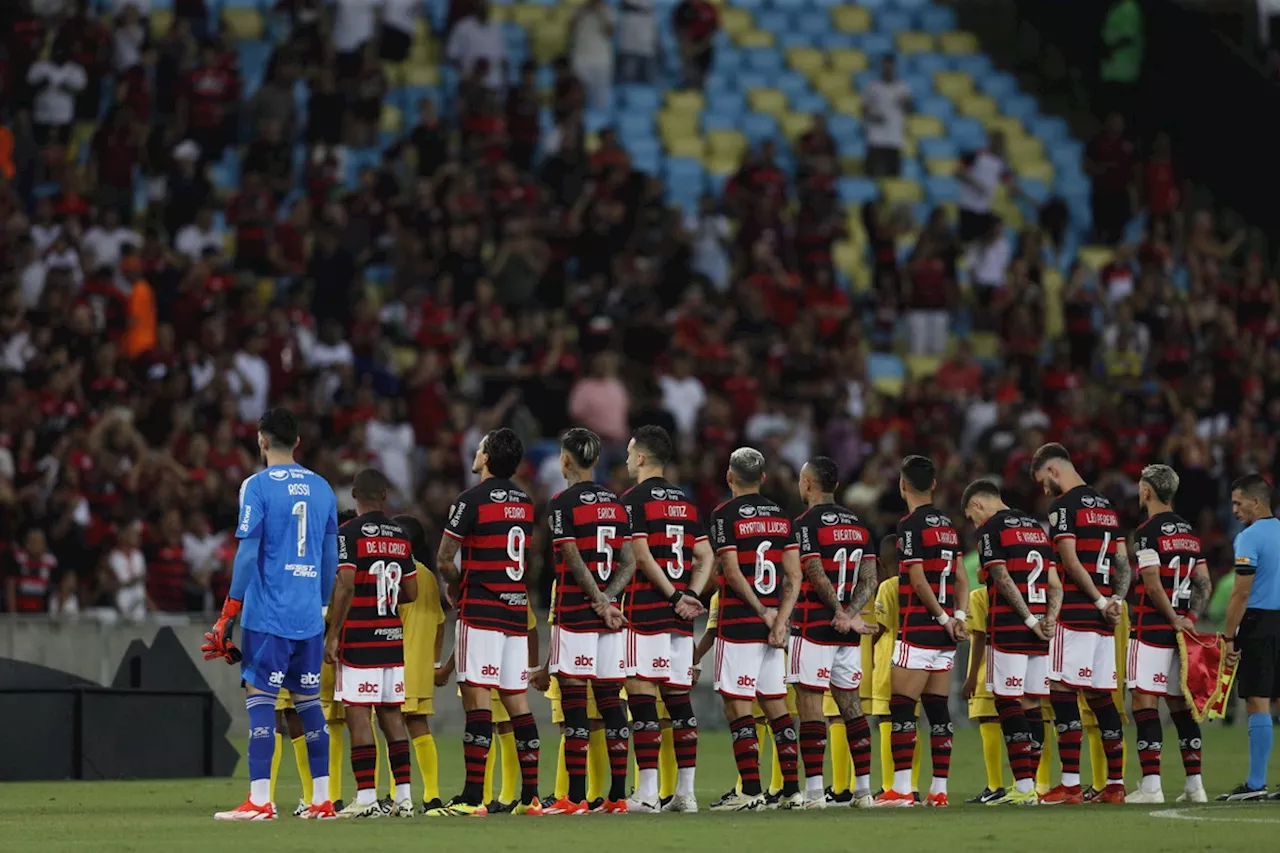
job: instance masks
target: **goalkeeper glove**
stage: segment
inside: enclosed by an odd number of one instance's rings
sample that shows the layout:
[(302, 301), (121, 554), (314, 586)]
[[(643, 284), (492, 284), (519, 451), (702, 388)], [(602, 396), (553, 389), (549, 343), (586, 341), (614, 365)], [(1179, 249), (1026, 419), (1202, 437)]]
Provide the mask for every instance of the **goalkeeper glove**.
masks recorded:
[(211, 631), (204, 635), (206, 641), (201, 647), (205, 660), (211, 660), (221, 657), (231, 664), (241, 661), (241, 653), (232, 639), (235, 624), (241, 612), (243, 602), (228, 597), (224, 603), (220, 616)]

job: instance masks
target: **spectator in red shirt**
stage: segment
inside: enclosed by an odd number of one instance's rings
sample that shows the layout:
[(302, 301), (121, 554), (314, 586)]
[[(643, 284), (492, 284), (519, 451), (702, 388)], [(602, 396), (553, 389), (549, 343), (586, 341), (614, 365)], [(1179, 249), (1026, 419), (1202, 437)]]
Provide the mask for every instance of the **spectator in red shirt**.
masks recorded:
[(906, 286), (906, 317), (910, 352), (919, 355), (942, 355), (946, 350), (950, 336), (950, 320), (956, 292), (955, 270), (957, 258), (956, 247), (942, 233), (925, 230), (922, 234), (907, 265)]
[(1160, 132), (1153, 140), (1150, 155), (1142, 170), (1143, 199), (1149, 213), (1153, 220), (1163, 220), (1172, 229), (1172, 221), (1181, 199), (1172, 157), (1170, 136), (1165, 132)]
[(239, 78), (213, 42), (202, 45), (199, 64), (186, 75), (180, 102), (180, 123), (186, 125), (190, 136), (200, 147), (203, 162), (215, 162), (221, 159), (225, 147), (233, 141), (235, 107), (239, 99)]
[(127, 105), (120, 105), (107, 123), (97, 131), (92, 141), (90, 167), (93, 178), (90, 183), (97, 183), (96, 203), (100, 207), (110, 207), (118, 211), (122, 223), (129, 224), (132, 220), (133, 210), (134, 169), (142, 157), (145, 126), (135, 123), (132, 109)]
[(1113, 112), (1107, 118), (1104, 126), (1087, 144), (1084, 156), (1084, 171), (1092, 178), (1091, 195), (1094, 235), (1097, 242), (1107, 245), (1116, 245), (1120, 240), (1132, 211), (1132, 200), (1135, 160), (1133, 144), (1125, 137), (1125, 120), (1119, 113)]
[(715, 6), (705, 0), (682, 0), (673, 10), (673, 25), (678, 41), (683, 74), (682, 79), (686, 88), (701, 89), (712, 64), (714, 55), (713, 40), (719, 26), (719, 17)]

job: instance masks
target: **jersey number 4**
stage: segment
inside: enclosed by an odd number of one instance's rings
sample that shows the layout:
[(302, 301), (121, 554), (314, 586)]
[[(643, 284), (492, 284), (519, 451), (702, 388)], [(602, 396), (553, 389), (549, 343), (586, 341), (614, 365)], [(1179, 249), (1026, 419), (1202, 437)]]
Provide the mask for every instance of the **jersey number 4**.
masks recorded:
[(1185, 575), (1182, 571), (1182, 554), (1170, 559), (1169, 566), (1174, 575), (1173, 593), (1170, 597), (1172, 606), (1176, 609), (1186, 606), (1191, 601), (1191, 581), (1197, 560), (1193, 556), (1186, 559)]

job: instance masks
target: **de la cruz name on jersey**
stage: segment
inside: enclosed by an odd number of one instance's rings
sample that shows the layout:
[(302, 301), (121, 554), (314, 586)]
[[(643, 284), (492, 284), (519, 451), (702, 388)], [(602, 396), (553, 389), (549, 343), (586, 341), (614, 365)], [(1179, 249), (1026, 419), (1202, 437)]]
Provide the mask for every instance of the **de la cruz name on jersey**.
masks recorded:
[[(1105, 497), (1088, 485), (1080, 485), (1058, 497), (1051, 505), (1049, 515), (1050, 532), (1056, 545), (1067, 539), (1074, 539), (1076, 553), (1082, 567), (1090, 574), (1099, 594), (1104, 597), (1112, 595), (1111, 561), (1115, 554), (1117, 543), (1123, 536), (1116, 511)], [(1076, 583), (1064, 566), (1061, 573), (1064, 592), (1060, 623), (1073, 630), (1112, 634), (1114, 630), (1090, 598)]]
[[(683, 490), (660, 477), (646, 479), (623, 494), (622, 502), (628, 512), (632, 539), (644, 539), (654, 559), (677, 591), (687, 590), (693, 559), (694, 544), (707, 539), (696, 509), (688, 500)], [(677, 618), (671, 605), (638, 569), (626, 597), (626, 613), (631, 630), (642, 634), (675, 633), (688, 636), (692, 634), (692, 623)]]
[[(875, 544), (870, 532), (854, 512), (835, 504), (822, 504), (810, 508), (795, 520), (795, 530), (802, 560), (819, 559), (841, 605), (846, 606), (857, 583), (862, 561), (876, 556)], [(793, 630), (812, 642), (835, 645), (858, 645), (860, 638), (857, 633), (841, 634), (832, 627), (833, 611), (820, 600), (806, 577), (802, 584), (801, 595)]]
[(390, 667), (404, 665), (403, 625), (397, 610), (401, 580), (417, 574), (407, 533), (383, 513), (370, 512), (342, 524), (338, 532), (338, 551), (339, 571), (354, 570), (354, 596), (340, 636), (340, 657), (344, 665), (357, 668)]
[(956, 606), (954, 600), (953, 577), (960, 555), (960, 538), (951, 520), (931, 504), (926, 504), (900, 520), (897, 529), (897, 543), (900, 557), (899, 584), (900, 637), (904, 643), (924, 648), (953, 649), (956, 644), (945, 628), (938, 623), (912, 589), (909, 572), (912, 565), (921, 564), (928, 583), (944, 611), (950, 613)]
[[(712, 515), (712, 544), (718, 554), (734, 551), (743, 575), (764, 607), (776, 609), (779, 605), (782, 580), (782, 558), (784, 550), (795, 550), (799, 547), (794, 538), (791, 521), (775, 502), (758, 494), (749, 494), (734, 498), (716, 508)], [(721, 612), (718, 624), (719, 636), (727, 640), (741, 642), (766, 642), (770, 631), (761, 619), (722, 578), (720, 598)]]
[[(1048, 568), (1053, 558), (1053, 545), (1040, 522), (1018, 510), (1004, 509), (995, 514), (976, 531), (981, 566), (989, 572), (1002, 564), (1033, 615), (1043, 618), (1047, 605)], [(988, 635), (994, 648), (1004, 652), (1043, 656), (1048, 653), (1048, 641), (1040, 639), (1026, 626), (1013, 605), (1006, 600), (988, 573)]]
[(554, 620), (562, 629), (592, 633), (605, 633), (607, 629), (576, 582), (564, 558), (562, 546), (571, 542), (575, 544), (583, 562), (603, 591), (613, 574), (619, 552), (630, 537), (630, 529), (626, 510), (613, 492), (590, 481), (573, 484), (550, 500), (548, 521), (554, 542), (557, 579)]
[[(1201, 557), (1201, 542), (1190, 524), (1172, 511), (1152, 516), (1135, 531), (1135, 549), (1139, 566), (1153, 554), (1159, 561), (1159, 581), (1178, 616), (1188, 616), (1191, 595), (1191, 579)], [(1176, 644), (1176, 635), (1171, 625), (1154, 606), (1145, 586), (1145, 579), (1142, 584), (1131, 622), (1134, 636), (1144, 644), (1172, 649)]]
[(461, 592), (459, 604), (459, 619), (468, 626), (518, 635), (526, 634), (528, 598), (525, 577), (528, 544), (533, 531), (534, 509), (530, 497), (510, 480), (491, 478), (459, 495), (450, 511), (443, 533), (461, 542)]

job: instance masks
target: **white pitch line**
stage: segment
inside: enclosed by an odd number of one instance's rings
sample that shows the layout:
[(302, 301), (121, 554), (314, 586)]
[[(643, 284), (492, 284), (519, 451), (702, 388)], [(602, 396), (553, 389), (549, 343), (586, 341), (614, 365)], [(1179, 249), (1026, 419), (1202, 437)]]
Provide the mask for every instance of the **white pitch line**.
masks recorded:
[(1192, 808), (1180, 808), (1159, 810), (1148, 813), (1150, 817), (1175, 820), (1235, 823), (1280, 824), (1280, 816), (1272, 817), (1246, 817), (1242, 816), (1232, 817), (1206, 815), (1205, 812), (1214, 811), (1238, 811), (1240, 806), (1211, 806)]

